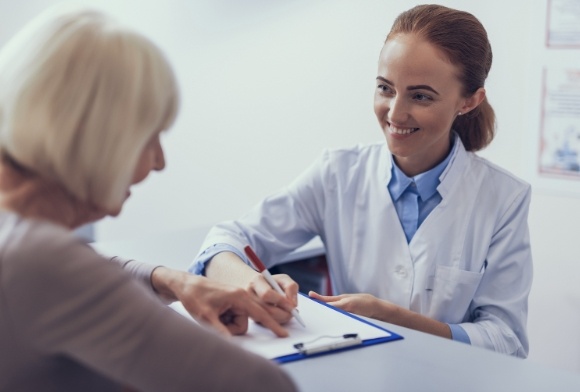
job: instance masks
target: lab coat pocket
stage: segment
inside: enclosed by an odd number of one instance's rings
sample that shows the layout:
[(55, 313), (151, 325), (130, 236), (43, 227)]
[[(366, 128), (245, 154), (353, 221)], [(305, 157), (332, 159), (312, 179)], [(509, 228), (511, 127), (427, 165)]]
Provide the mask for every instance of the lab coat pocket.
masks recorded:
[(427, 315), (442, 322), (451, 323), (461, 323), (468, 310), (469, 306), (480, 283), (483, 273), (463, 270), (437, 264), (434, 275), (429, 278), (427, 284), (427, 297), (428, 303), (427, 310)]

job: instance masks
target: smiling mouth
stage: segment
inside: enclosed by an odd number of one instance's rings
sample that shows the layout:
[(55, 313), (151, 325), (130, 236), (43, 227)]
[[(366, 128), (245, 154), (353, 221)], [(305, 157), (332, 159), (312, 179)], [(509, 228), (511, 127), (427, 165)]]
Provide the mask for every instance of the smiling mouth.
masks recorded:
[(401, 135), (406, 135), (411, 134), (418, 131), (421, 128), (402, 128), (396, 127), (389, 123), (388, 126), (389, 133)]

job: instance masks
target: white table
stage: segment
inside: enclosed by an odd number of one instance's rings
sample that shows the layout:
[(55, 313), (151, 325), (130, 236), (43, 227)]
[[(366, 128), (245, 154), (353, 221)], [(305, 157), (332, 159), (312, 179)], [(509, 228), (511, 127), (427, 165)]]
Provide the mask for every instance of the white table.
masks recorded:
[[(387, 391), (507, 391), (511, 392), (528, 391), (580, 391), (580, 374), (545, 367), (530, 361), (511, 357), (386, 323), (374, 321), (388, 329), (403, 336), (403, 340), (356, 349), (281, 365), (294, 379), (301, 391), (358, 391), (362, 392)], [(154, 237), (130, 241), (112, 241), (93, 244), (97, 249), (106, 254), (122, 256), (156, 264), (162, 264), (175, 268), (186, 269), (197, 253), (208, 228), (175, 231)], [(287, 261), (318, 255), (324, 251), (319, 240), (310, 243), (289, 257)]]

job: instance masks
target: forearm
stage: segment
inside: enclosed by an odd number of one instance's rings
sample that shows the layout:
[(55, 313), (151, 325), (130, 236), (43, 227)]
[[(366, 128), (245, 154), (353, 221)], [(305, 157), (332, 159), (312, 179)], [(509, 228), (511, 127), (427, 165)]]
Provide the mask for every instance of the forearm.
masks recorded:
[(142, 282), (147, 288), (152, 289), (152, 283), (151, 279), (153, 272), (157, 266), (145, 263), (140, 262), (133, 259), (126, 259), (118, 256), (110, 257), (102, 255), (104, 257), (108, 258), (110, 262), (120, 265), (123, 269), (129, 273), (138, 280)]
[(206, 266), (205, 274), (208, 278), (240, 287), (247, 288), (252, 280), (259, 274), (245, 263), (236, 255), (230, 252), (221, 252), (214, 256)]
[(154, 269), (151, 275), (151, 284), (155, 292), (163, 299), (169, 301), (173, 301), (180, 300), (175, 293), (183, 292), (188, 279), (190, 284), (194, 280), (204, 279), (185, 272), (171, 269), (166, 267), (161, 266)]
[(452, 338), (452, 334), (449, 325), (398, 306), (388, 301), (380, 299), (370, 294), (363, 293), (353, 294), (344, 294), (333, 296), (325, 296), (311, 291), (309, 295), (316, 299), (321, 300), (348, 312), (379, 320), (412, 329), (447, 338)]
[(438, 336), (451, 339), (452, 337), (451, 331), (448, 324), (436, 320), (400, 307), (381, 301), (382, 304), (381, 309), (377, 314), (375, 318), (387, 322), (408, 328), (416, 330)]

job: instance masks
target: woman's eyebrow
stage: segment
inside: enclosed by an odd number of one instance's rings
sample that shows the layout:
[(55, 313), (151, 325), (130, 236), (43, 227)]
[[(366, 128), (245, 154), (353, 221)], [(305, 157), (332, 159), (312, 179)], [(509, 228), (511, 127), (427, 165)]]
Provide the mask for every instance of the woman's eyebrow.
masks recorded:
[[(428, 85), (412, 85), (407, 87), (408, 92), (409, 91), (415, 90), (419, 90), (421, 89), (430, 91), (437, 95), (440, 95), (435, 89)], [(381, 81), (389, 85), (394, 86), (394, 83), (385, 78), (381, 76), (377, 76), (376, 79), (377, 80)]]
[(377, 76), (376, 79), (377, 80), (379, 80), (390, 85), (395, 85), (390, 81), (381, 76)]
[(406, 89), (410, 91), (412, 90), (415, 90), (422, 89), (430, 91), (436, 94), (436, 95), (440, 95), (439, 94), (436, 90), (431, 87), (427, 85), (414, 85), (406, 87), (408, 88)]

